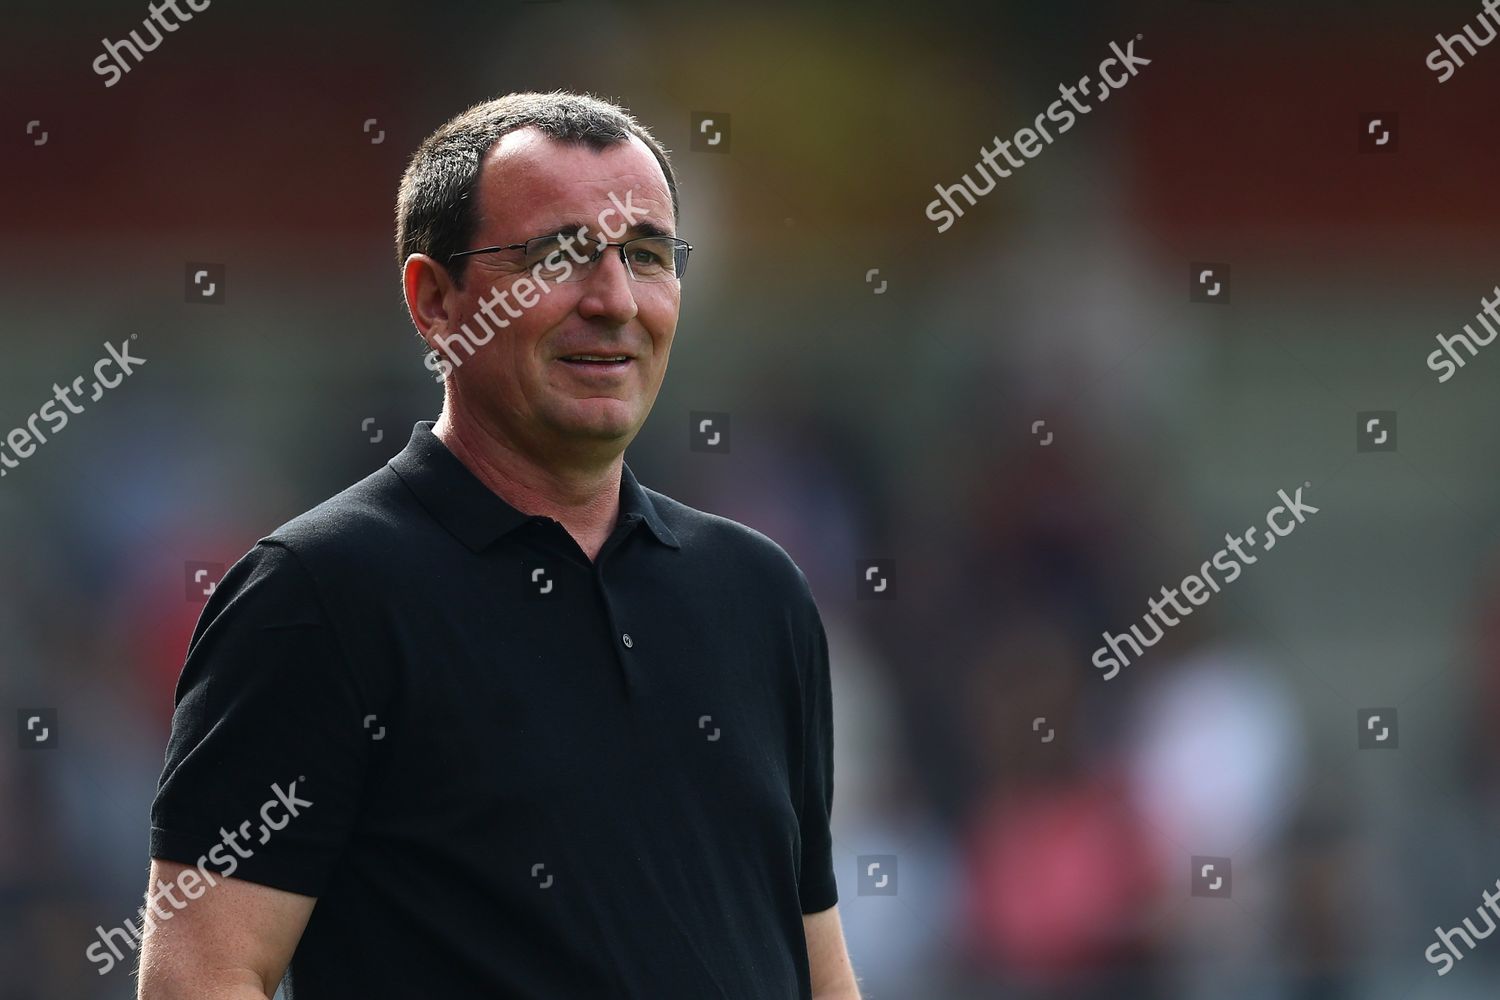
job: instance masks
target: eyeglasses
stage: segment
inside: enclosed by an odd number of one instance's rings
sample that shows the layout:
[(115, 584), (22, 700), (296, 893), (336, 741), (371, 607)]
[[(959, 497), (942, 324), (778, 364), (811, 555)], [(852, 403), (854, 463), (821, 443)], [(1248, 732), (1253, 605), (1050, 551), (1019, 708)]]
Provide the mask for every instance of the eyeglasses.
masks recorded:
[(692, 246), (683, 239), (665, 236), (645, 236), (620, 243), (603, 242), (571, 237), (564, 244), (564, 233), (533, 238), (522, 243), (467, 250), (450, 255), (449, 260), (476, 254), (521, 252), (518, 258), (512, 254), (512, 262), (520, 269), (531, 270), (537, 278), (545, 281), (568, 282), (583, 281), (610, 246), (618, 249), (621, 259), (632, 279), (639, 282), (657, 283), (681, 280), (685, 273)]

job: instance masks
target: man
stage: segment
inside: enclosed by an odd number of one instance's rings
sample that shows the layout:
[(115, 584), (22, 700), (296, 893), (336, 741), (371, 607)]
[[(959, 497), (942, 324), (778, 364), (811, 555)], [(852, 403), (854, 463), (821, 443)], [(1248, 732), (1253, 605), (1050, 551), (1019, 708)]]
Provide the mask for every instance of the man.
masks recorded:
[(143, 1000), (247, 1000), (272, 996), (285, 971), (289, 998), (800, 998), (859, 1000), (840, 925), (831, 856), (832, 736), (826, 637), (805, 577), (780, 547), (756, 531), (642, 488), (622, 458), (658, 395), (675, 330), (688, 248), (676, 235), (677, 187), (668, 158), (651, 134), (618, 107), (580, 94), (515, 94), (471, 108), (426, 139), (400, 185), (397, 238), (407, 309), (444, 375), (444, 407), (386, 467), (265, 538), (226, 575), (203, 612), (178, 687), (171, 741), (151, 820), (153, 928), (142, 950)]

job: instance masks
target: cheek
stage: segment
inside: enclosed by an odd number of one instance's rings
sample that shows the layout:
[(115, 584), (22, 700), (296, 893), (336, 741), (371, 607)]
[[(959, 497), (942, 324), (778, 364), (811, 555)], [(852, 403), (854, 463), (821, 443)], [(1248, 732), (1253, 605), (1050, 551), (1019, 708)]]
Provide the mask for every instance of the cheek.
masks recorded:
[(577, 285), (554, 285), (552, 293), (543, 295), (532, 308), (526, 309), (520, 318), (511, 322), (513, 348), (517, 353), (540, 359), (547, 357), (551, 352), (550, 338), (559, 327), (566, 325), (567, 319), (574, 310), (579, 293), (575, 291)]
[(665, 296), (659, 301), (640, 301), (638, 319), (651, 337), (655, 352), (659, 355), (665, 356), (673, 340), (678, 320), (679, 310), (679, 293), (674, 292), (669, 298)]

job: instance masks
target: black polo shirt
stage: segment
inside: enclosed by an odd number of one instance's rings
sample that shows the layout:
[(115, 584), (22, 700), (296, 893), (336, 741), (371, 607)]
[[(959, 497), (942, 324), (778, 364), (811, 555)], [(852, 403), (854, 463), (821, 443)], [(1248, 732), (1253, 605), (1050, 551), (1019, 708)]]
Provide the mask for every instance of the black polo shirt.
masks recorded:
[(179, 683), (166, 763), (151, 813), (150, 855), (191, 865), (213, 852), (204, 868), (318, 898), (285, 983), (294, 1000), (337, 998), (608, 998), (774, 1000), (811, 997), (802, 917), (838, 901), (831, 859), (832, 722), (826, 636), (806, 578), (779, 545), (754, 530), (645, 489), (623, 468), (618, 525), (593, 563), (555, 519), (519, 513), (477, 480), (422, 423), (389, 465), (264, 538), (224, 576), (198, 622)]

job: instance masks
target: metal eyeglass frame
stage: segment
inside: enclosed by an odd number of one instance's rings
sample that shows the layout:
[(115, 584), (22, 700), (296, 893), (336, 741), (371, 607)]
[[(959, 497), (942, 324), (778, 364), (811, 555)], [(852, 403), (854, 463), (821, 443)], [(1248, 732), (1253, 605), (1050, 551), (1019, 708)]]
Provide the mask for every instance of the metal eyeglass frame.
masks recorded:
[[(603, 242), (579, 241), (581, 246), (586, 242), (593, 248), (586, 263), (589, 267), (598, 262), (607, 248), (617, 247), (622, 262), (632, 280), (644, 283), (664, 283), (671, 280), (681, 281), (687, 270), (688, 258), (693, 246), (683, 239), (673, 236), (649, 235), (622, 242)], [(674, 272), (672, 277), (656, 281), (637, 277), (626, 255), (626, 248), (632, 244), (646, 240), (666, 240), (672, 243), (674, 248)], [(528, 259), (532, 254), (527, 248), (533, 243), (544, 241), (557, 241), (560, 234), (549, 234), (530, 239), (522, 243), (473, 249), (457, 252), (449, 256), (449, 261), (462, 257), (476, 254), (509, 250), (524, 250)]]

